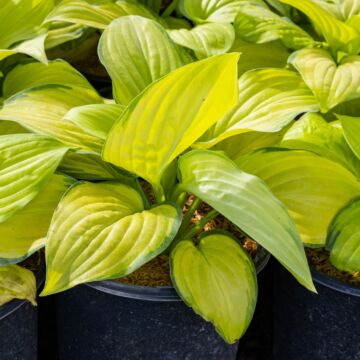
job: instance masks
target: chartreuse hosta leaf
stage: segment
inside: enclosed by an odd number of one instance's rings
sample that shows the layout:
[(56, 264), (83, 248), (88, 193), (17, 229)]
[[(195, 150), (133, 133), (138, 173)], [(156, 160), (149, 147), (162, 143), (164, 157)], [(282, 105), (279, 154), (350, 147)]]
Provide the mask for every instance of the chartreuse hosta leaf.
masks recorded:
[(288, 57), (289, 57), (290, 53), (280, 42), (276, 41), (261, 44), (251, 43), (242, 40), (238, 38), (236, 38), (231, 51), (240, 52), (241, 56), (238, 65), (238, 74), (239, 76), (243, 74), (247, 71), (259, 68), (283, 68), (286, 66)]
[(99, 56), (100, 60), (106, 68), (113, 82), (114, 99), (120, 104), (126, 105), (149, 85), (156, 80), (184, 64), (179, 54), (176, 46), (170, 38), (163, 27), (155, 21), (136, 16), (128, 16), (117, 20), (110, 24), (104, 32), (99, 43)]
[(36, 196), (31, 202), (18, 211), (14, 215), (4, 222), (0, 223), (0, 266), (6, 264), (20, 262), (45, 245), (46, 237), (52, 215), (62, 196), (68, 187), (75, 181), (70, 178), (60, 175), (54, 175), (47, 184)]
[(343, 1), (338, 1), (340, 6), (341, 12), (343, 16), (344, 19), (347, 20), (351, 18), (352, 16), (356, 15), (360, 15), (360, 1), (358, 0), (341, 0)]
[(292, 6), (299, 10), (309, 17), (311, 21), (318, 31), (320, 31), (323, 36), (326, 40), (335, 55), (339, 52), (350, 54), (358, 54), (360, 50), (360, 31), (349, 25), (337, 19), (330, 13), (311, 0), (281, 0), (281, 2)]
[(155, 188), (159, 188), (162, 175), (170, 163), (180, 154), (184, 151), (235, 104), (237, 96), (237, 69), (238, 54), (225, 54), (190, 64), (174, 71), (146, 89), (144, 93), (136, 99), (112, 128), (105, 143), (103, 154), (105, 160), (136, 174), (151, 183)]
[(104, 29), (115, 19), (129, 15), (137, 15), (152, 19), (158, 19), (154, 14), (141, 4), (130, 1), (122, 1), (122, 0), (114, 2), (110, 0), (89, 3), (89, 1), (81, 0), (64, 0), (47, 16), (46, 23), (48, 23), (56, 21), (79, 24), (101, 29)]
[(63, 118), (70, 109), (77, 106), (103, 102), (102, 98), (94, 90), (83, 87), (59, 85), (44, 85), (20, 92), (5, 101), (3, 107), (0, 111), (0, 119), (15, 121), (26, 128), (34, 132), (47, 135), (52, 137), (73, 148), (99, 153), (102, 145), (102, 140), (86, 133), (79, 127), (72, 122), (64, 119)]
[(54, 60), (47, 65), (36, 62), (20, 64), (7, 74), (3, 84), (3, 95), (5, 99), (21, 91), (42, 85), (53, 84), (73, 86), (78, 86), (91, 89), (93, 88), (84, 77), (69, 64), (61, 60)]
[(55, 213), (49, 230), (46, 249), (47, 274), (45, 287), (41, 295), (46, 295), (66, 290), (78, 284), (92, 281), (122, 277), (132, 272), (162, 252), (168, 247), (176, 233), (181, 222), (181, 211), (173, 205), (164, 203), (147, 210), (144, 206), (142, 195), (129, 186), (119, 183), (81, 183), (71, 188), (59, 205)]
[(73, 108), (64, 116), (65, 120), (71, 121), (87, 133), (94, 136), (99, 138), (105, 140), (111, 128), (117, 119), (118, 119), (125, 108), (124, 106), (117, 104), (91, 104)]
[(337, 65), (329, 52), (322, 49), (303, 49), (294, 53), (290, 56), (288, 61), (298, 70), (305, 82), (314, 94), (320, 105), (322, 112), (326, 112), (342, 102), (358, 98), (360, 97), (360, 56), (350, 56), (344, 57)]
[(212, 322), (216, 329), (226, 342), (233, 343), (244, 334), (251, 320), (255, 309), (257, 294), (257, 284), (256, 271), (252, 261), (236, 240), (226, 234), (210, 233), (202, 237), (198, 245), (189, 240), (181, 241), (172, 252), (170, 260), (172, 281), (177, 291), (186, 304), (206, 320)]
[(344, 167), (335, 162), (307, 151), (278, 149), (269, 149), (249, 154), (237, 159), (236, 162), (240, 168), (263, 179), (277, 198), (284, 203), (296, 224), (304, 243), (310, 246), (324, 246), (327, 230), (330, 222), (338, 211), (353, 198), (360, 195), (360, 184), (354, 175)]
[(337, 268), (341, 270), (353, 272), (360, 271), (360, 199), (357, 198), (341, 210), (334, 219), (329, 228), (326, 245), (326, 249), (330, 251), (330, 262)]
[(264, 43), (272, 41), (279, 40), (288, 48), (293, 49), (299, 49), (304, 47), (317, 45), (314, 39), (301, 28), (292, 22), (287, 18), (283, 18), (272, 11), (264, 4), (260, 3), (257, 1), (242, 1), (239, 5), (238, 12), (234, 24), (237, 36), (248, 42)]
[(314, 290), (310, 272), (307, 263), (302, 243), (295, 226), (284, 206), (271, 192), (262, 180), (241, 170), (228, 158), (220, 153), (207, 150), (194, 150), (182, 156), (179, 161), (179, 172), (180, 182), (179, 189), (194, 194), (219, 212), (236, 225), (249, 236), (254, 239), (265, 248), (276, 258), (295, 276), (298, 281), (309, 289)]
[(44, 51), (44, 47), (45, 35), (40, 33), (40, 27), (44, 19), (54, 6), (53, 0), (8, 0), (2, 2), (0, 16), (0, 50), (0, 60), (18, 52), (27, 54), (33, 56), (39, 60), (46, 62), (46, 57)]
[(31, 271), (21, 267), (17, 265), (10, 265), (6, 266), (0, 266), (0, 306), (14, 299), (23, 299), (27, 300), (36, 306), (36, 280), (34, 275)]
[(139, 3), (141, 3), (147, 7), (151, 9), (156, 13), (159, 13), (161, 8), (162, 2), (162, 0), (138, 0)]
[(230, 49), (235, 39), (235, 34), (233, 26), (229, 24), (213, 23), (207, 23), (205, 24), (199, 25), (190, 30), (186, 29), (170, 30), (168, 32), (173, 41), (177, 44), (193, 50), (198, 59), (202, 59), (208, 57), (225, 53)]
[(57, 141), (40, 135), (32, 134), (13, 134), (0, 136), (0, 152), (1, 156), (0, 173), (0, 223), (8, 219), (34, 199), (51, 178), (62, 158), (69, 149)]
[(234, 19), (239, 9), (239, 6), (243, 0), (220, 0), (216, 1), (210, 0), (179, 0), (179, 9), (183, 15), (196, 23), (212, 22), (227, 23), (233, 22)]
[(209, 147), (231, 136), (248, 131), (273, 132), (279, 131), (287, 125), (298, 115), (307, 111), (318, 111), (318, 106), (314, 96), (297, 73), (284, 69), (269, 69), (252, 70), (241, 76), (238, 83), (239, 93), (238, 103), (220, 120), (211, 128), (210, 128), (195, 146), (201, 147)]
[[(335, 123), (327, 123), (320, 114), (312, 113), (304, 115), (301, 119), (294, 123), (284, 136), (281, 145), (286, 148), (307, 150), (334, 161), (347, 168), (360, 178), (360, 163), (356, 156), (352, 152), (345, 139), (343, 129)], [(354, 132), (354, 134), (359, 134), (359, 132)], [(360, 125), (358, 130), (360, 132)]]
[(360, 158), (360, 117), (353, 117), (341, 115), (337, 115), (337, 117), (341, 120), (342, 128), (343, 126), (344, 135), (349, 145), (359, 160)]
[(15, 122), (12, 121), (0, 120), (0, 135), (14, 134), (25, 133), (28, 131)]

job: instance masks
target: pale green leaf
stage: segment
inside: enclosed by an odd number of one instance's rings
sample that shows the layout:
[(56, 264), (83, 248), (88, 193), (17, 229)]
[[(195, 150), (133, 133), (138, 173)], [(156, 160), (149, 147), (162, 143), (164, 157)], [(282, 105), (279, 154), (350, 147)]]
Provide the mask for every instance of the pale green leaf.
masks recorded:
[(87, 133), (91, 135), (99, 138), (105, 140), (114, 123), (120, 116), (124, 110), (124, 106), (116, 104), (91, 104), (72, 108), (64, 117), (65, 120), (71, 121)]
[(36, 306), (36, 280), (34, 275), (31, 271), (16, 265), (9, 265), (7, 266), (0, 266), (0, 306), (14, 299), (22, 299), (27, 300)]
[[(327, 123), (320, 114), (305, 114), (300, 120), (296, 121), (284, 136), (281, 145), (286, 148), (297, 149), (311, 151), (321, 156), (336, 162), (347, 168), (360, 178), (360, 162), (352, 152), (345, 139), (343, 129), (338, 126), (334, 126), (333, 123)], [(360, 131), (360, 126), (358, 130)]]
[(134, 2), (124, 1), (118, 1), (114, 2), (110, 1), (103, 1), (90, 3), (84, 0), (64, 0), (47, 16), (46, 23), (56, 21), (79, 24), (101, 29), (104, 29), (115, 19), (129, 15), (137, 15), (155, 20), (157, 17), (145, 7), (142, 5)]
[(239, 76), (250, 70), (262, 68), (283, 68), (286, 66), (288, 57), (289, 57), (290, 53), (281, 43), (276, 41), (260, 44), (253, 43), (249, 43), (237, 38), (235, 41), (231, 50), (232, 51), (242, 53), (238, 65), (238, 74)]
[(341, 11), (344, 19), (346, 20), (351, 18), (352, 16), (356, 15), (360, 15), (360, 0), (342, 0), (337, 2), (341, 3), (340, 4)]
[(0, 168), (0, 223), (7, 220), (31, 201), (33, 200), (49, 181), (68, 148), (53, 140), (43, 136), (32, 134), (15, 134), (13, 135), (4, 135), (0, 136), (0, 154), (1, 159)]
[(196, 145), (198, 147), (209, 147), (229, 137), (248, 131), (273, 132), (278, 132), (287, 125), (298, 115), (304, 112), (318, 111), (318, 106), (314, 96), (296, 72), (284, 69), (274, 69), (270, 68), (250, 71), (244, 74), (238, 80), (239, 96), (237, 104), (220, 120), (211, 128), (205, 134)]
[(339, 210), (353, 198), (360, 195), (360, 184), (354, 175), (348, 170), (335, 162), (310, 152), (298, 150), (270, 149), (243, 156), (236, 161), (240, 168), (263, 179), (277, 198), (285, 204), (296, 225), (304, 243), (310, 246), (324, 246), (326, 237), (327, 229), (332, 219)]
[(179, 0), (179, 9), (183, 15), (196, 23), (212, 22), (227, 23), (233, 22), (234, 19), (239, 9), (239, 5), (245, 0), (219, 0), (215, 1), (211, 0)]
[(171, 253), (171, 273), (175, 288), (185, 303), (206, 320), (212, 322), (218, 332), (227, 343), (235, 343), (245, 332), (251, 320), (255, 309), (257, 294), (257, 285), (256, 270), (250, 258), (237, 241), (230, 236), (225, 234), (208, 233), (202, 238), (196, 247), (193, 242), (188, 240), (180, 242)]
[(122, 277), (134, 271), (166, 249), (171, 242), (177, 231), (181, 221), (180, 210), (169, 204), (163, 204), (145, 211), (142, 195), (132, 188), (120, 183), (112, 183), (82, 183), (72, 188), (63, 199), (56, 210), (49, 231), (46, 249), (47, 272), (46, 283), (42, 295), (47, 295), (68, 289), (78, 284), (92, 281)]
[(17, 263), (23, 260), (45, 245), (47, 232), (50, 224), (53, 213), (66, 189), (75, 181), (70, 178), (60, 175), (54, 175), (43, 189), (38, 193), (34, 199), (10, 218), (4, 222), (0, 223), (0, 266), (11, 263)]
[(241, 170), (230, 160), (220, 153), (207, 150), (195, 150), (182, 156), (179, 161), (180, 189), (193, 194), (201, 199), (219, 212), (236, 225), (249, 236), (270, 252), (276, 258), (293, 274), (300, 283), (312, 290), (314, 289), (302, 243), (295, 226), (284, 206), (271, 192), (262, 180)]
[(326, 245), (326, 247), (330, 252), (330, 261), (337, 269), (345, 271), (354, 272), (360, 271), (360, 199), (356, 199), (340, 211), (337, 215), (329, 228)]
[(105, 144), (103, 152), (104, 159), (140, 176), (155, 186), (159, 185), (163, 173), (170, 163), (198, 139), (203, 133), (229, 110), (235, 103), (237, 96), (237, 69), (238, 54), (225, 54), (190, 64), (176, 70), (163, 78), (145, 91), (125, 112), (123, 116), (114, 126), (110, 132)]
[(95, 30), (82, 25), (69, 23), (59, 23), (55, 22), (55, 23), (49, 25), (49, 30), (47, 31), (47, 35), (45, 43), (45, 47), (48, 51), (56, 47), (65, 43), (69, 43), (80, 39), (86, 35), (95, 31)]
[(199, 25), (190, 30), (185, 29), (175, 30), (168, 30), (168, 32), (173, 41), (177, 44), (193, 50), (198, 59), (202, 59), (208, 57), (225, 53), (229, 51), (235, 39), (235, 32), (231, 24), (211, 23)]
[(20, 92), (6, 100), (3, 107), (0, 112), (0, 119), (15, 121), (26, 128), (34, 132), (50, 136), (71, 147), (99, 153), (102, 146), (102, 141), (96, 137), (89, 135), (73, 123), (62, 118), (71, 108), (83, 105), (102, 102), (102, 98), (93, 90), (82, 87), (73, 87), (61, 85), (45, 85)]
[(358, 158), (359, 160), (360, 158), (360, 117), (354, 117), (339, 115), (337, 115), (337, 116), (339, 120), (340, 118), (343, 129), (345, 138), (348, 143), (350, 147)]
[(299, 49), (304, 47), (317, 45), (312, 37), (301, 28), (292, 22), (290, 19), (282, 17), (271, 11), (266, 5), (253, 1), (242, 1), (239, 8), (234, 24), (237, 36), (248, 42), (265, 43), (277, 40), (281, 41), (286, 48), (295, 49)]
[(303, 49), (294, 53), (290, 56), (288, 61), (298, 70), (305, 82), (314, 94), (321, 107), (321, 111), (325, 113), (342, 102), (352, 100), (360, 97), (360, 56), (350, 56), (344, 57), (337, 65), (329, 52), (321, 49)]
[(7, 74), (3, 84), (3, 96), (7, 98), (21, 91), (42, 85), (55, 84), (59, 85), (76, 86), (93, 89), (87, 80), (75, 69), (69, 64), (61, 60), (55, 60), (46, 65), (37, 62), (25, 63), (17, 65), (16, 67)]
[(166, 16), (168, 17), (164, 17), (165, 24), (167, 29), (175, 30), (176, 29), (186, 29), (190, 30), (192, 28), (192, 24), (191, 26), (190, 22), (183, 18), (179, 18), (171, 16)]
[(149, 85), (156, 80), (184, 64), (175, 45), (170, 38), (163, 27), (155, 21), (136, 16), (128, 16), (114, 21), (104, 32), (100, 40), (99, 47), (99, 57), (112, 79), (114, 98), (120, 104), (126, 105)]
[(315, 28), (319, 30), (330, 46), (335, 56), (338, 51), (350, 54), (358, 54), (360, 50), (360, 32), (343, 22), (337, 19), (327, 11), (311, 0), (281, 0), (281, 2), (292, 6), (302, 12), (309, 17)]

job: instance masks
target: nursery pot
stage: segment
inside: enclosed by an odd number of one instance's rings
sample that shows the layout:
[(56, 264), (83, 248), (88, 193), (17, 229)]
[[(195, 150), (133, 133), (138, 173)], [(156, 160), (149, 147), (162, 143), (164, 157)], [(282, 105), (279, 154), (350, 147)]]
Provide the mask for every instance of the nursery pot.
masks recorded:
[[(37, 360), (37, 308), (32, 305), (28, 301), (15, 299), (0, 307), (0, 360)], [(45, 274), (43, 266), (36, 274), (37, 284), (38, 290), (44, 280)]]
[(360, 344), (359, 340), (360, 328), (360, 287), (353, 286), (329, 277), (312, 268), (312, 272), (318, 294), (313, 294), (301, 286), (283, 269), (277, 266), (275, 274), (274, 291), (274, 350), (275, 360), (360, 360)]
[[(161, 287), (155, 288), (129, 285), (118, 282), (108, 281), (100, 281), (79, 286), (71, 290), (57, 295), (59, 360), (109, 360), (142, 359), (147, 360), (194, 359), (219, 360), (236, 359), (237, 344), (229, 345), (224, 342), (216, 332), (211, 324), (205, 321), (184, 304), (172, 287)], [(259, 271), (265, 266), (270, 257), (265, 251), (256, 264)]]

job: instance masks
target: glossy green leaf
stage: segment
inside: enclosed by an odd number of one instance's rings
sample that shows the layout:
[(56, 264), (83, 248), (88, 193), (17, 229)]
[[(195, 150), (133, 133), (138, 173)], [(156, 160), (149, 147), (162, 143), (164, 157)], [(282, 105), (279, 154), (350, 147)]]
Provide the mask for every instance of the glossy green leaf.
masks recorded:
[(225, 53), (229, 51), (235, 39), (235, 32), (231, 24), (211, 23), (199, 25), (190, 30), (185, 29), (175, 30), (169, 30), (168, 32), (173, 41), (177, 44), (193, 50), (198, 59), (202, 59), (208, 57)]
[(204, 201), (223, 215), (272, 254), (276, 258), (295, 276), (298, 281), (309, 289), (314, 290), (313, 284), (302, 244), (294, 224), (284, 206), (276, 198), (262, 180), (241, 170), (230, 160), (220, 153), (206, 150), (195, 150), (182, 156), (179, 161), (180, 189), (193, 194)]
[(242, 1), (239, 8), (234, 24), (237, 36), (248, 42), (263, 43), (278, 40), (282, 42), (285, 47), (292, 49), (299, 49), (305, 47), (317, 45), (312, 37), (301, 28), (288, 19), (280, 16), (270, 10), (267, 6), (256, 1)]
[(166, 76), (145, 91), (125, 112), (123, 116), (114, 126), (110, 132), (104, 147), (103, 156), (105, 160), (121, 167), (142, 177), (156, 187), (160, 184), (162, 174), (171, 162), (199, 138), (205, 131), (228, 111), (235, 103), (237, 96), (237, 69), (238, 54), (225, 54), (194, 63), (180, 68)]
[(46, 250), (47, 273), (45, 287), (41, 295), (47, 295), (68, 289), (78, 284), (92, 281), (122, 277), (134, 271), (166, 249), (171, 242), (177, 231), (181, 221), (180, 210), (172, 205), (164, 203), (145, 211), (142, 195), (132, 188), (120, 183), (112, 183), (83, 183), (73, 187), (62, 200), (55, 213), (49, 231)]
[(360, 271), (360, 199), (356, 199), (341, 210), (337, 215), (329, 228), (326, 245), (326, 247), (330, 252), (330, 261), (337, 269), (345, 271), (354, 272)]
[(71, 178), (60, 175), (54, 175), (43, 189), (38, 193), (34, 199), (10, 218), (4, 222), (0, 223), (0, 266), (11, 263), (17, 263), (23, 260), (45, 245), (47, 233), (53, 213), (66, 189), (74, 182)]
[(9, 265), (7, 266), (0, 266), (0, 306), (14, 299), (22, 299), (27, 300), (36, 306), (36, 280), (34, 275), (31, 271), (16, 265)]
[(238, 74), (239, 76), (250, 70), (262, 68), (283, 68), (286, 66), (288, 57), (289, 57), (290, 53), (281, 43), (276, 41), (260, 44), (253, 43), (249, 43), (237, 38), (235, 41), (231, 50), (232, 51), (242, 53), (238, 65)]
[(353, 117), (340, 115), (336, 115), (341, 121), (345, 137), (349, 145), (359, 160), (360, 158), (360, 117)]
[(55, 60), (46, 65), (36, 62), (26, 63), (17, 65), (16, 67), (7, 74), (3, 84), (3, 96), (7, 98), (21, 91), (29, 89), (38, 86), (52, 84), (72, 86), (78, 86), (86, 88), (93, 89), (87, 80), (76, 70), (69, 64), (61, 60)]
[(49, 181), (68, 148), (58, 142), (43, 136), (32, 134), (15, 134), (13, 135), (4, 135), (0, 136), (0, 152), (1, 156), (0, 173), (0, 223), (7, 220), (31, 201), (33, 200)]
[(293, 65), (299, 72), (305, 82), (314, 94), (320, 105), (321, 111), (325, 113), (342, 102), (358, 98), (360, 97), (360, 56), (352, 56), (344, 57), (337, 65), (329, 52), (321, 49), (302, 49), (292, 54), (289, 58), (289, 63)]
[(13, 45), (17, 44), (25, 40), (33, 39), (40, 34), (40, 26), (48, 13), (50, 12), (54, 5), (53, 0), (5, 0), (7, 1), (2, 1), (0, 15), (0, 49), (8, 49)]
[(179, 9), (183, 15), (196, 23), (212, 22), (227, 23), (233, 22), (234, 19), (239, 9), (239, 5), (241, 4), (243, 0), (219, 0), (215, 1), (211, 0), (179, 0)]
[(296, 121), (284, 136), (281, 145), (286, 148), (297, 149), (311, 151), (321, 156), (336, 162), (347, 168), (360, 178), (360, 162), (352, 152), (345, 139), (343, 130), (340, 126), (336, 126), (332, 123), (327, 123), (320, 114), (305, 114), (300, 120)]
[(171, 275), (175, 288), (185, 303), (206, 320), (212, 322), (216, 329), (226, 342), (233, 343), (239, 339), (245, 332), (251, 320), (255, 309), (257, 294), (257, 285), (256, 270), (250, 258), (237, 241), (228, 235), (224, 234), (209, 233), (202, 237), (199, 243), (196, 247), (193, 242), (188, 240), (180, 242), (171, 253)]
[(48, 85), (38, 87), (23, 91), (11, 97), (4, 102), (4, 105), (0, 112), (0, 119), (15, 121), (26, 128), (34, 132), (50, 136), (71, 147), (99, 153), (102, 145), (102, 140), (88, 134), (73, 123), (62, 118), (73, 107), (84, 105), (103, 102), (102, 98), (93, 90), (82, 87), (73, 87), (61, 85)]
[(99, 58), (107, 70), (113, 82), (113, 91), (115, 100), (120, 104), (126, 105), (149, 85), (153, 82), (175, 69), (183, 65), (183, 62), (174, 43), (173, 43), (163, 27), (155, 21), (136, 16), (128, 16), (114, 21), (104, 32), (100, 40), (99, 47)]
[(294, 7), (308, 16), (313, 24), (323, 35), (335, 55), (339, 51), (350, 54), (358, 54), (360, 50), (360, 32), (343, 22), (335, 18), (327, 11), (311, 0), (281, 0), (281, 2), (290, 5)]
[(237, 104), (202, 137), (196, 146), (201, 147), (209, 147), (229, 137), (248, 131), (273, 132), (279, 131), (287, 125), (298, 115), (304, 112), (318, 111), (318, 107), (317, 103), (313, 95), (297, 73), (284, 69), (260, 69), (247, 72), (241, 76), (238, 83), (239, 91), (239, 98)]
[(120, 116), (124, 110), (124, 106), (115, 104), (92, 104), (73, 108), (64, 116), (64, 119), (71, 121), (87, 133), (91, 135), (105, 140), (110, 130), (115, 122)]
[(284, 203), (296, 224), (304, 243), (310, 246), (324, 246), (326, 237), (327, 229), (332, 219), (339, 210), (353, 198), (360, 195), (360, 184), (354, 175), (348, 170), (335, 162), (310, 152), (298, 150), (270, 149), (243, 156), (235, 161), (240, 168), (263, 179), (278, 199)]
[(147, 8), (138, 3), (127, 1), (118, 1), (114, 2), (110, 0), (94, 2), (91, 3), (84, 0), (64, 0), (47, 16), (46, 21), (48, 23), (56, 21), (79, 24), (101, 29), (104, 29), (115, 19), (129, 15), (137, 15), (152, 19), (156, 19), (156, 16), (150, 12)]

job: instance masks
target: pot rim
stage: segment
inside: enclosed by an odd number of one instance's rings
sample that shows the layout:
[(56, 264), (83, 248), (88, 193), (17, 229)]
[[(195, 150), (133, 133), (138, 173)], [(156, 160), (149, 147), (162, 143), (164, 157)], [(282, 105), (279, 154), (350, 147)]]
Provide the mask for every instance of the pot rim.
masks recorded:
[[(14, 299), (9, 302), (1, 306), (0, 307), (0, 321), (4, 319), (9, 316), (24, 305), (24, 304), (28, 302), (27, 300), (15, 299)], [(34, 276), (36, 276), (37, 290), (41, 287), (45, 280), (45, 263), (44, 265), (45, 260), (42, 258), (41, 266)]]
[(320, 272), (313, 267), (311, 267), (311, 271), (315, 282), (333, 290), (336, 291), (352, 296), (356, 297), (360, 297), (360, 287), (355, 286), (334, 278), (332, 278), (329, 276)]
[[(84, 285), (105, 293), (112, 295), (131, 299), (140, 300), (160, 302), (178, 302), (182, 300), (177, 293), (174, 287), (170, 286), (152, 287), (145, 286), (131, 285), (115, 281), (107, 280), (85, 283)], [(264, 248), (260, 248), (254, 259), (257, 274), (259, 274), (265, 267), (268, 263), (271, 255)]]

